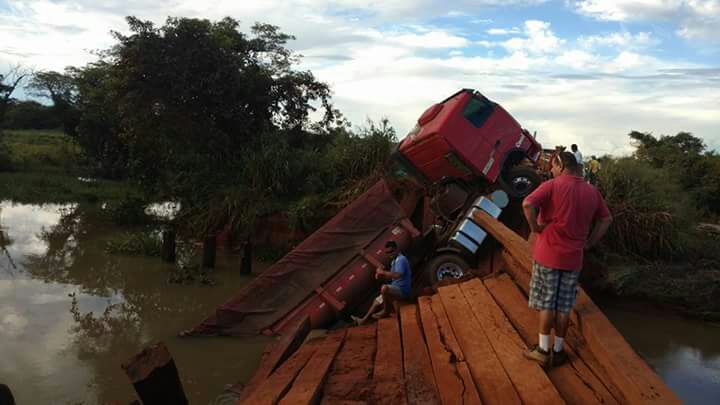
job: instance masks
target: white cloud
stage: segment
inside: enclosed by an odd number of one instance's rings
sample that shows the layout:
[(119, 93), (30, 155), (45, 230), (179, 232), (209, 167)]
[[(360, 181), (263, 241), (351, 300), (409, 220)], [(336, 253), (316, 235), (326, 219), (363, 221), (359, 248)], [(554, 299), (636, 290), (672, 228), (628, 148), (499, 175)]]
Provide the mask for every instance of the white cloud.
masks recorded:
[(439, 48), (443, 49), (448, 48), (460, 48), (465, 47), (469, 44), (468, 40), (462, 37), (450, 34), (446, 32), (437, 30), (421, 34), (406, 33), (395, 36), (391, 35), (386, 36), (390, 42), (409, 47), (422, 48)]
[(651, 47), (659, 44), (661, 41), (653, 37), (651, 33), (647, 32), (639, 32), (635, 34), (627, 32), (616, 32), (611, 34), (601, 35), (581, 36), (578, 40), (578, 42), (582, 47), (590, 49), (597, 47), (606, 47), (629, 48), (637, 49)]
[(602, 20), (611, 21), (623, 21), (641, 19), (648, 19), (667, 18), (672, 17), (679, 8), (683, 5), (684, 1), (680, 0), (615, 0), (611, 1), (605, 0), (582, 0), (574, 2), (576, 9), (579, 13)]
[(499, 35), (497, 36), (504, 35), (517, 34), (521, 32), (520, 29), (514, 27), (509, 29), (497, 28), (495, 28), (489, 29), (485, 32), (490, 35)]
[[(25, 60), (39, 68), (61, 68), (66, 64), (81, 64), (94, 58), (87, 50), (106, 47), (113, 42), (108, 30), (126, 30), (122, 15), (133, 13), (161, 24), (167, 14), (215, 19), (228, 15), (240, 20), (244, 31), (255, 21), (271, 22), (299, 38), (288, 45), (305, 56), (300, 65), (331, 86), (335, 105), (354, 123), (362, 123), (366, 117), (388, 116), (402, 137), (426, 107), (463, 87), (475, 87), (504, 106), (527, 128), (538, 131), (541, 142), (550, 145), (572, 139), (587, 146), (586, 151), (604, 153), (627, 148), (626, 134), (632, 129), (666, 133), (687, 129), (701, 136), (717, 136), (720, 78), (703, 76), (699, 71), (710, 66), (674, 60), (672, 54), (652, 58), (649, 53), (659, 42), (656, 31), (560, 37), (547, 21), (528, 20), (519, 28), (497, 28), (491, 33), (509, 35), (497, 41), (474, 37), (460, 24), (447, 28), (428, 25), (424, 18), (451, 15), (472, 24), (491, 24), (481, 10), (506, 4), (500, 1), (451, 0), (444, 3), (433, 1), (326, 0), (244, 1), (219, 0), (211, 3), (183, 0), (167, 3), (74, 1), (60, 3), (50, 0), (12, 1), (8, 4), (25, 12), (0, 16), (4, 43), (0, 45), (0, 59)], [(664, 18), (673, 2), (654, 7), (643, 1), (623, 2), (604, 2), (574, 2), (579, 12), (597, 19), (629, 21), (641, 12), (649, 18)], [(713, 2), (688, 2), (683, 19), (694, 9), (712, 16), (716, 9)], [(12, 44), (11, 51), (28, 53), (25, 58), (1, 52)], [(694, 38), (701, 33), (687, 30), (683, 35)], [(530, 5), (538, 2), (517, 0), (516, 5)], [(64, 21), (65, 27), (52, 26), (53, 21)], [(709, 144), (720, 146), (720, 141), (706, 140)], [(663, 111), (662, 118), (651, 111)], [(463, 12), (475, 17), (462, 17)]]
[(532, 54), (542, 54), (556, 51), (565, 41), (557, 37), (550, 28), (550, 23), (536, 20), (530, 20), (525, 22), (524, 31), (526, 37), (518, 37), (507, 40), (502, 44), (509, 52), (526, 52)]
[(582, 70), (587, 69), (596, 65), (599, 59), (594, 55), (588, 52), (580, 50), (569, 50), (560, 54), (555, 60), (556, 63), (563, 66), (569, 67), (576, 70)]
[(575, 9), (578, 13), (604, 21), (632, 21), (643, 20), (647, 21), (660, 20), (677, 22), (679, 26), (676, 34), (687, 39), (699, 39), (717, 43), (720, 39), (718, 32), (720, 25), (720, 0), (618, 0), (614, 1), (598, 0), (581, 0), (573, 3)]

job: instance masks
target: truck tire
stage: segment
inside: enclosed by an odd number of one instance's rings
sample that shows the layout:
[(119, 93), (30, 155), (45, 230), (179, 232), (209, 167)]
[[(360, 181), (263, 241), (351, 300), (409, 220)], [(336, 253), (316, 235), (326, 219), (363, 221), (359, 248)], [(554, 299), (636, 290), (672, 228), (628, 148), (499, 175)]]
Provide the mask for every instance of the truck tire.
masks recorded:
[(500, 181), (501, 186), (511, 197), (520, 199), (527, 196), (541, 184), (542, 180), (541, 176), (534, 168), (526, 166), (514, 166), (502, 174)]
[(431, 284), (435, 284), (442, 280), (451, 279), (458, 279), (468, 274), (469, 265), (460, 255), (449, 253), (445, 253), (437, 256), (430, 260), (426, 266), (426, 273)]

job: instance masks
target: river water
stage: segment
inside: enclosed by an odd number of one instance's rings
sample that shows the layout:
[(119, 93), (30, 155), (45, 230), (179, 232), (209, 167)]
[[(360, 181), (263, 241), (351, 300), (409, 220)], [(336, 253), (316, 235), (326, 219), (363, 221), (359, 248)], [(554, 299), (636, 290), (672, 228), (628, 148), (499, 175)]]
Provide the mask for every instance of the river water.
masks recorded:
[(127, 404), (134, 398), (133, 388), (119, 365), (154, 341), (162, 341), (166, 343), (177, 364), (185, 390), (192, 403), (208, 403), (221, 393), (224, 385), (248, 380), (259, 362), (267, 338), (177, 338), (176, 333), (197, 323), (249, 281), (249, 277), (239, 275), (239, 257), (219, 253), (217, 269), (210, 275), (218, 284), (214, 286), (169, 284), (166, 279), (173, 266), (161, 263), (158, 258), (111, 255), (104, 251), (106, 241), (125, 231), (93, 220), (89, 210), (74, 204), (37, 206), (2, 202), (0, 206), (0, 225), (4, 233), (0, 251), (0, 381), (10, 386), (19, 404), (94, 404), (114, 400)]
[[(73, 204), (36, 206), (2, 202), (0, 206), (0, 226), (4, 232), (0, 252), (0, 381), (11, 387), (19, 404), (94, 404), (115, 400), (128, 404), (134, 397), (133, 388), (119, 365), (151, 342), (165, 341), (174, 357), (191, 403), (207, 404), (217, 397), (225, 385), (249, 379), (258, 363), (267, 338), (176, 338), (177, 332), (193, 326), (245, 284), (250, 278), (239, 275), (239, 257), (219, 253), (217, 269), (212, 274), (217, 286), (167, 284), (166, 280), (172, 267), (155, 258), (112, 255), (104, 251), (105, 242), (124, 230), (94, 220), (90, 209)], [(601, 300), (600, 305), (622, 334), (686, 403), (717, 403), (720, 396), (720, 325), (692, 321), (612, 300)]]

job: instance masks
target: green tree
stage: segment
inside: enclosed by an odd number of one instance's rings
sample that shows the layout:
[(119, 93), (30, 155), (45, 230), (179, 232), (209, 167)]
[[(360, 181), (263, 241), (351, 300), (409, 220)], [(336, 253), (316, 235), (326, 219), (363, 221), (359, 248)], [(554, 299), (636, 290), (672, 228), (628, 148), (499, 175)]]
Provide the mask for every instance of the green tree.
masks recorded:
[(25, 78), (28, 76), (29, 72), (20, 65), (12, 67), (4, 74), (0, 73), (0, 128), (3, 125), (6, 113), (8, 109), (13, 101), (12, 95)]
[[(71, 71), (77, 91), (73, 101), (79, 112), (77, 135), (81, 145), (105, 172), (126, 173), (144, 186), (149, 193), (181, 202), (187, 213), (215, 212), (212, 220), (205, 218), (205, 229), (227, 221), (228, 211), (214, 206), (229, 207), (233, 213), (242, 205), (249, 212), (269, 208), (268, 199), (291, 196), (302, 184), (293, 184), (302, 153), (296, 153), (319, 139), (328, 139), (309, 130), (332, 126), (338, 116), (329, 103), (330, 93), (327, 85), (317, 81), (311, 73), (294, 69), (297, 59), (285, 46), (292, 37), (267, 24), (255, 24), (248, 35), (238, 30), (238, 22), (230, 18), (214, 22), (200, 19), (170, 18), (162, 27), (128, 16), (130, 35), (114, 33), (117, 43), (102, 54), (102, 59), (83, 68)], [(313, 123), (309, 116), (317, 108), (323, 108), (319, 123)], [(229, 204), (215, 204), (230, 198)]]
[(52, 71), (43, 71), (35, 73), (29, 83), (28, 88), (37, 96), (49, 98), (53, 103), (53, 110), (56, 116), (61, 119), (65, 133), (73, 137), (77, 136), (76, 128), (79, 120), (79, 114), (76, 107), (78, 91), (72, 68), (63, 73)]

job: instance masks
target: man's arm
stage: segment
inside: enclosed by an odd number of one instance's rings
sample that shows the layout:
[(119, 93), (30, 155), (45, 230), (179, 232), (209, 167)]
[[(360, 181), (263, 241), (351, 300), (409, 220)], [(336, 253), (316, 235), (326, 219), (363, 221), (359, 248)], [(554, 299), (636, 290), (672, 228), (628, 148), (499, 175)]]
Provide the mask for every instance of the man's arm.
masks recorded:
[(396, 272), (382, 270), (381, 268), (377, 268), (376, 271), (376, 278), (382, 278), (386, 279), (393, 280), (401, 278), (401, 274)]
[(524, 200), (523, 205), (523, 211), (532, 233), (541, 233), (545, 226), (538, 223), (537, 218), (537, 211), (535, 207), (530, 203)]
[(592, 230), (585, 247), (586, 250), (591, 248), (599, 242), (601, 238), (605, 235), (610, 226), (612, 222), (612, 218), (613, 217), (609, 216), (604, 218), (599, 219), (595, 224)]

